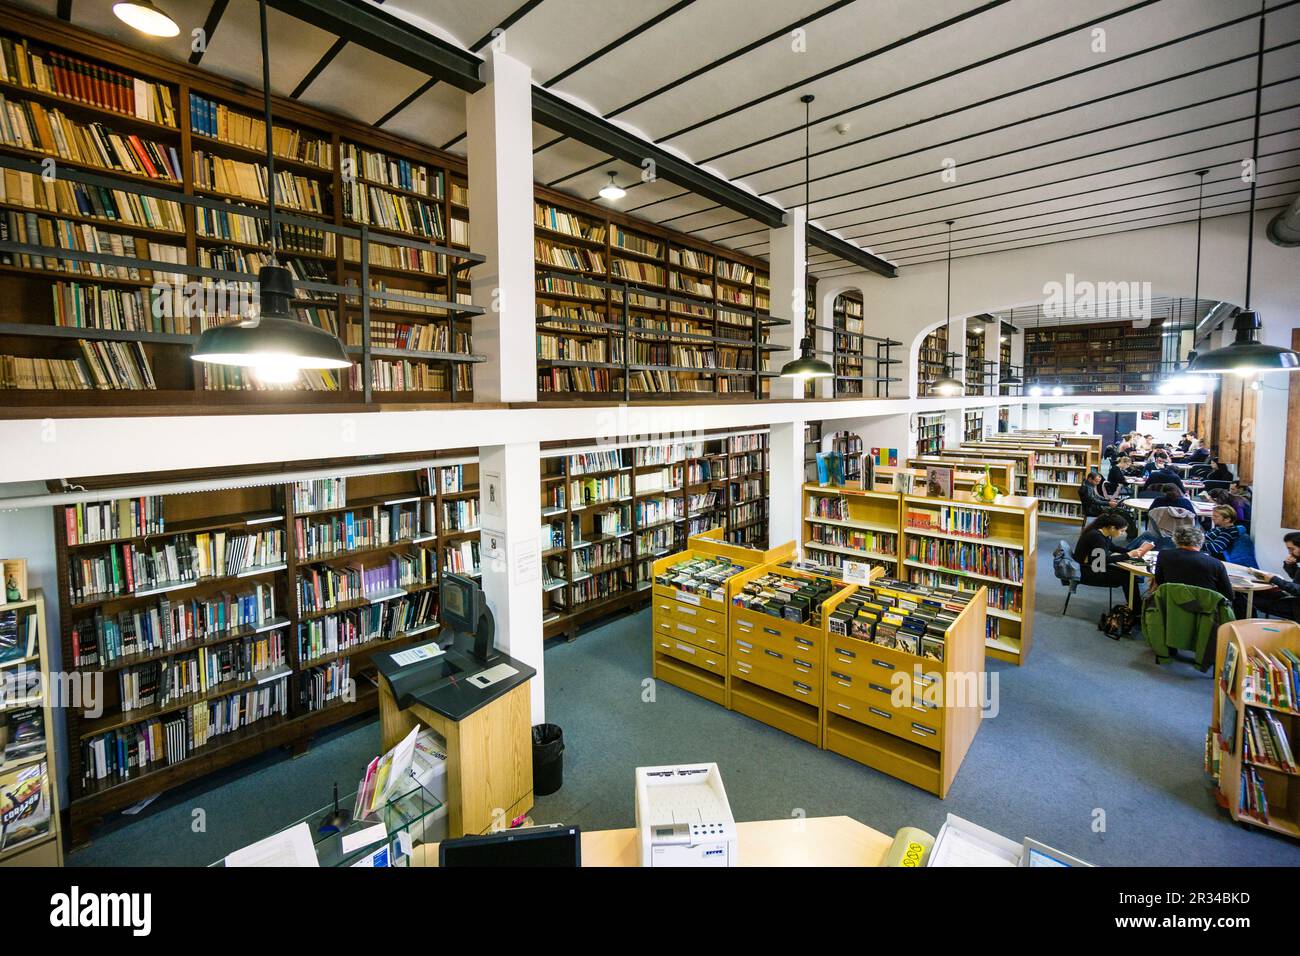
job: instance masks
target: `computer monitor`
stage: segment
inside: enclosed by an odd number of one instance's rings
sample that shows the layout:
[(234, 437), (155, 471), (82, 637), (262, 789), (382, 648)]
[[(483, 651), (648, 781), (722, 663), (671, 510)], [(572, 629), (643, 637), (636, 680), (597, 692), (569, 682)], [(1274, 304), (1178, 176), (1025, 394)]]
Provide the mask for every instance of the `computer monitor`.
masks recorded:
[(439, 867), (581, 867), (581, 849), (580, 828), (575, 826), (551, 825), (515, 829), (479, 836), (469, 836), (441, 841), (439, 845)]
[(475, 580), (453, 573), (443, 573), (440, 595), (440, 617), (444, 625), (455, 631), (473, 633), (477, 630), (483, 604), (482, 599), (482, 592)]

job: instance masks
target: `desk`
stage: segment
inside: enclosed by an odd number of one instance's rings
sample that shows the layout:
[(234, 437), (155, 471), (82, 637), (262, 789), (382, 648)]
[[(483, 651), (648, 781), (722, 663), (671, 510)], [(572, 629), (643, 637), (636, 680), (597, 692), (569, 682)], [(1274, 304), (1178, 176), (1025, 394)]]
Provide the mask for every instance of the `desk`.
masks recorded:
[(382, 747), (385, 752), (403, 739), (418, 724), (432, 729), (444, 738), (447, 754), (447, 788), (448, 834), (454, 836), (485, 833), (526, 813), (533, 805), (530, 681), (536, 670), (503, 654), (501, 661), (519, 669), (519, 674), (483, 691), (471, 687), (463, 679), (456, 685), (421, 694), (405, 709), (399, 708), (386, 678), (378, 681)]
[[(1145, 512), (1149, 511), (1155, 499), (1146, 498), (1142, 499), (1134, 498), (1128, 498), (1120, 502), (1120, 506), (1140, 512)], [(1192, 500), (1193, 507), (1197, 517), (1208, 518), (1216, 506), (1214, 502)]]
[[(737, 823), (738, 851), (741, 866), (750, 867), (877, 867), (882, 865), (894, 838), (845, 816)], [(583, 867), (638, 867), (639, 859), (636, 828), (581, 833)], [(438, 858), (437, 844), (415, 847), (412, 866), (436, 866)]]
[[(1134, 606), (1134, 594), (1138, 577), (1153, 578), (1153, 572), (1147, 570), (1145, 563), (1140, 561), (1117, 562), (1116, 566), (1128, 572), (1129, 576), (1128, 598), (1130, 606)], [(1272, 589), (1272, 585), (1262, 582), (1239, 583), (1232, 581), (1234, 593), (1244, 594), (1246, 602), (1246, 618), (1253, 617), (1253, 594), (1259, 591)]]
[[(1183, 485), (1185, 489), (1194, 490), (1198, 490), (1204, 488), (1204, 481), (1193, 479), (1183, 479)], [(1131, 486), (1141, 486), (1145, 484), (1146, 479), (1141, 477), (1125, 477), (1125, 483)]]

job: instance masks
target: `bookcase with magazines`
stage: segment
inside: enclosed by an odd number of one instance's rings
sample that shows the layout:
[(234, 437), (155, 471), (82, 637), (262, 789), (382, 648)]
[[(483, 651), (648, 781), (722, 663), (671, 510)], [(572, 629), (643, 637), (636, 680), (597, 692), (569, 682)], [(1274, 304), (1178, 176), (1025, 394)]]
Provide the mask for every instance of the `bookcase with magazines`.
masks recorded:
[(54, 508), (62, 648), (65, 670), (84, 679), (103, 674), (101, 707), (67, 707), (71, 839), (83, 843), (97, 822), (115, 810), (278, 745), (303, 749), (314, 732), (377, 706), (371, 653), (437, 637), (438, 585), (449, 570), (478, 576), (478, 471), (472, 457), (450, 463), (419, 466), (394, 460), (391, 471), (277, 484), (254, 483), (199, 492), (137, 497), (130, 489), (139, 476), (79, 481), (89, 489), (78, 503)]
[(480, 259), (468, 251), (463, 160), (288, 99), (273, 97), (277, 255), (297, 285), (291, 307), (297, 319), (338, 333), (356, 363), (345, 371), (302, 372), (294, 383), (271, 383), (244, 369), (199, 365), (188, 356), (203, 329), (246, 317), (255, 305), (255, 274), (269, 259), (265, 134), (260, 91), (194, 67), (163, 59), (33, 12), (8, 7), (0, 13), (0, 386), (9, 404), (55, 408), (83, 405), (148, 406), (357, 403), (383, 396), (402, 401), (472, 400), (472, 349), (466, 268)]

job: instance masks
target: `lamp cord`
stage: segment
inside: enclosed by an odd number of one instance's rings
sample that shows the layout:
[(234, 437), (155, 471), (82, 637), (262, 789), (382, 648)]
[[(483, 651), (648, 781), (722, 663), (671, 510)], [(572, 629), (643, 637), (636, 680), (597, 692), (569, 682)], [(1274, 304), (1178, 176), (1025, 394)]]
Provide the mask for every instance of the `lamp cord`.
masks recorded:
[(262, 67), (267, 178), (269, 246), (270, 256), (270, 264), (277, 265), (276, 194), (276, 179), (273, 148), (271, 89), (269, 57), (269, 37), (266, 0), (259, 0)]
[(1253, 240), (1258, 172), (1257, 168), (1262, 106), (1263, 66), (1264, 59), (1267, 0), (1261, 0), (1257, 62), (1257, 81), (1255, 95), (1255, 109), (1251, 160), (1250, 205), (1248, 221), (1248, 240), (1246, 266), (1245, 294), (1244, 309), (1249, 312), (1251, 305), (1253, 251)]

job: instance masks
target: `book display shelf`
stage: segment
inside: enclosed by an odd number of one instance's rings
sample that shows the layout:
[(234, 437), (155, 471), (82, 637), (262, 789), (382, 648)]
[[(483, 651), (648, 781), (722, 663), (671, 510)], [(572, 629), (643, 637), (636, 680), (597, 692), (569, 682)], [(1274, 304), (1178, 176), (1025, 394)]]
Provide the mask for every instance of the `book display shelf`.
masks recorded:
[(648, 596), (654, 561), (684, 547), (688, 537), (714, 531), (725, 544), (760, 550), (766, 545), (768, 516), (767, 433), (743, 433), (661, 445), (647, 445), (571, 454), (555, 450), (542, 459), (540, 552), (543, 566), (542, 596), (545, 637), (575, 637), (581, 627), (606, 615), (640, 606)]
[(990, 363), (986, 362), (984, 325), (968, 320), (965, 336), (965, 394), (969, 396), (980, 396), (988, 393), (988, 386), (991, 378)]
[(793, 542), (767, 552), (723, 543), (719, 528), (689, 537), (685, 550), (656, 559), (653, 565), (652, 628), (652, 676), (723, 706), (728, 706), (730, 681), (729, 654), (729, 615), (738, 575), (746, 569), (769, 566), (793, 556)]
[(837, 487), (806, 483), (803, 488), (802, 551), (808, 558), (828, 567), (842, 567), (844, 560), (863, 562), (879, 567), (890, 576), (896, 576), (899, 557), (899, 494), (891, 489), (867, 490), (852, 486)]
[(838, 431), (832, 435), (830, 451), (839, 454), (843, 457), (843, 478), (847, 481), (859, 481), (861, 477), (861, 457), (864, 451), (864, 442), (860, 435), (846, 431)]
[[(102, 714), (67, 708), (71, 837), (78, 844), (107, 813), (282, 744), (302, 747), (314, 732), (377, 706), (369, 654), (437, 636), (438, 587), (445, 570), (477, 574), (477, 465), (470, 462), (373, 474), (150, 497), (115, 497), (113, 486), (84, 482), (96, 499), (54, 509), (64, 667), (79, 676), (103, 674)], [(114, 479), (120, 489), (135, 478)]]
[[(1032, 494), (1040, 499), (1040, 514), (1053, 520), (1082, 524), (1085, 518), (1079, 496), (1079, 488), (1086, 474), (1100, 467), (1100, 436), (1070, 436), (1057, 433), (1037, 435), (1017, 433), (976, 442), (963, 443), (963, 449), (978, 450), (980, 454), (993, 454), (1000, 451), (1032, 452), (1034, 456), (1028, 477), (1032, 487)], [(1076, 437), (1082, 439), (1077, 444), (1072, 440)]]
[(819, 421), (805, 423), (804, 444), (804, 463), (805, 467), (804, 476), (804, 481), (814, 481), (817, 476), (817, 456), (821, 447), (823, 423)]
[(984, 438), (984, 410), (965, 410), (963, 418), (963, 441), (976, 441)]
[(1105, 439), (1101, 435), (1082, 434), (1058, 430), (1023, 430), (1007, 436), (999, 436), (998, 441), (1012, 440), (1026, 444), (1030, 442), (1045, 443), (1049, 445), (1065, 445), (1086, 447), (1088, 451), (1087, 463), (1090, 468), (1100, 469), (1101, 460)]
[(538, 188), (535, 203), (538, 390), (541, 400), (626, 400), (653, 395), (655, 400), (727, 395), (748, 398), (763, 398), (775, 373), (770, 367), (769, 329), (788, 321), (770, 316), (770, 280), (758, 261), (562, 194)]
[(53, 689), (46, 624), (45, 595), (34, 588), (22, 599), (0, 604), (0, 804), (7, 818), (0, 834), (0, 867), (61, 866), (64, 857), (56, 753)]
[(1011, 466), (1014, 485), (1005, 486), (1009, 493), (1021, 496), (1032, 496), (1037, 494), (1033, 478), (1036, 452), (1029, 450), (1022, 450), (1000, 446), (986, 442), (963, 442), (960, 447), (940, 449), (934, 456), (946, 461), (950, 460), (969, 466), (982, 467), (987, 463), (1003, 463)]
[(933, 384), (944, 376), (945, 369), (951, 358), (947, 322), (931, 331), (922, 342), (918, 354), (917, 377), (917, 395), (923, 397), (933, 394)]
[(941, 453), (945, 445), (946, 429), (944, 412), (936, 413), (921, 413), (916, 415), (916, 455), (921, 456)]
[(1300, 720), (1300, 625), (1287, 620), (1238, 620), (1221, 626), (1218, 636), (1211, 722), (1206, 738), (1205, 768), (1215, 781), (1215, 798), (1235, 822), (1299, 838), (1300, 834), (1300, 774), (1295, 747)]
[(890, 398), (890, 386), (903, 380), (892, 374), (894, 367), (904, 362), (893, 351), (904, 343), (888, 337), (867, 334), (865, 330), (863, 303), (861, 292), (849, 291), (836, 296), (830, 326), (818, 325), (812, 310), (807, 319), (807, 328), (832, 333), (832, 351), (825, 354), (835, 369), (833, 395), (838, 396)]
[(1110, 394), (1153, 391), (1160, 376), (1162, 352), (1162, 318), (1142, 329), (1130, 322), (1125, 322), (1032, 329), (1025, 331), (1025, 380), (1027, 385), (1063, 386), (1081, 392)]
[[(255, 275), (269, 259), (262, 103), (259, 91), (196, 68), (144, 53), (53, 19), (10, 7), (0, 13), (0, 288), (0, 387), (9, 403), (35, 408), (95, 405), (136, 406), (162, 407), (260, 404), (306, 407), (390, 400), (427, 402), (472, 400), (471, 316), (465, 270), (484, 257), (448, 245), (448, 221), (464, 224), (466, 214), (449, 200), (448, 176), (464, 178), (464, 161), (293, 101), (274, 98), (273, 150), (276, 155), (277, 253), (294, 278), (296, 318), (337, 334), (357, 361), (347, 371), (302, 373), (293, 384), (264, 383), (245, 370), (199, 366), (188, 357), (201, 330), (245, 317), (254, 303)], [(54, 156), (59, 175), (44, 179), (40, 159)]]
[(909, 580), (925, 586), (952, 588), (968, 592), (983, 591), (988, 605), (985, 632), (988, 655), (1014, 664), (1023, 664), (1031, 648), (1035, 580), (1038, 500), (1026, 497), (1001, 495), (995, 502), (984, 502), (965, 492), (954, 492), (952, 499), (903, 494), (901, 502), (901, 569)]
[[(940, 456), (919, 456), (906, 460), (908, 468), (923, 474), (926, 467), (935, 466), (954, 468), (954, 490), (970, 491), (975, 483), (986, 475), (996, 488), (1005, 493), (1014, 487), (1013, 463), (1003, 461), (985, 461), (957, 459)], [(877, 469), (877, 475), (884, 471), (888, 474), (888, 469)]]

